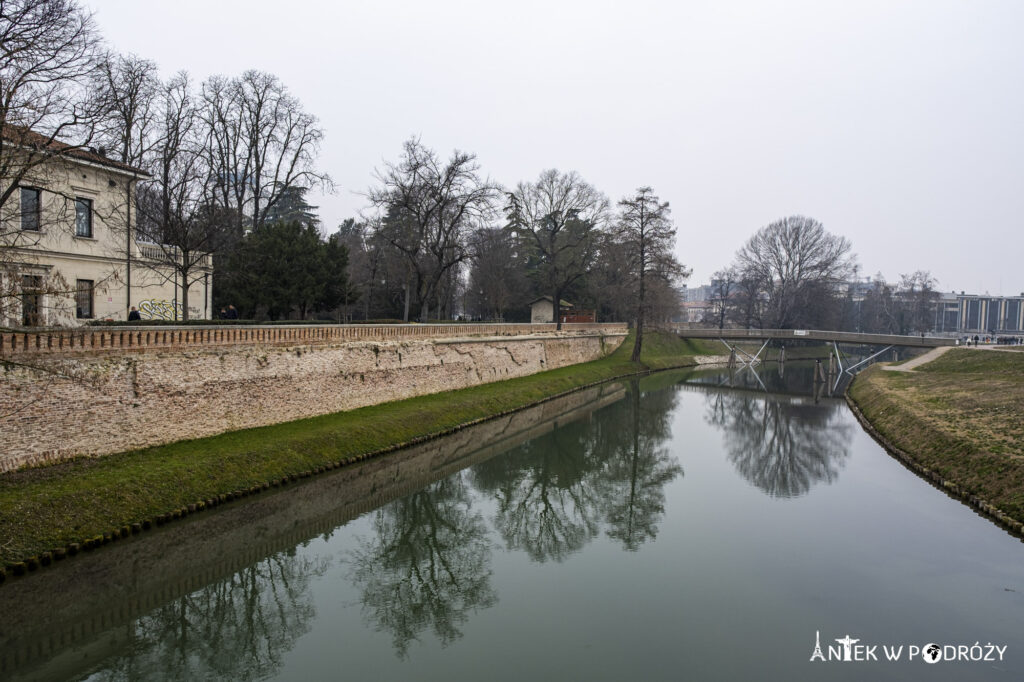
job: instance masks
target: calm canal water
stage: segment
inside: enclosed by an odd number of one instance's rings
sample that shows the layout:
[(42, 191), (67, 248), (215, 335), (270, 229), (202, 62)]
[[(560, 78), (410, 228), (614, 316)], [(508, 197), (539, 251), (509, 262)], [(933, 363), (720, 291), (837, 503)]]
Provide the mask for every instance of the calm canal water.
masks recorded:
[[(176, 680), (820, 680), (1024, 679), (1024, 544), (901, 467), (864, 432), (843, 402), (813, 388), (809, 367), (791, 364), (784, 370), (656, 374), (639, 381), (605, 385), (411, 450), (207, 512), (0, 588), (0, 679)], [(930, 644), (971, 647), (996, 661), (926, 663), (909, 649)], [(818, 635), (825, 658), (844, 654), (838, 638), (855, 638), (850, 660), (811, 661)], [(899, 662), (887, 661), (883, 647), (903, 647)], [(1000, 662), (988, 644), (1006, 647)]]

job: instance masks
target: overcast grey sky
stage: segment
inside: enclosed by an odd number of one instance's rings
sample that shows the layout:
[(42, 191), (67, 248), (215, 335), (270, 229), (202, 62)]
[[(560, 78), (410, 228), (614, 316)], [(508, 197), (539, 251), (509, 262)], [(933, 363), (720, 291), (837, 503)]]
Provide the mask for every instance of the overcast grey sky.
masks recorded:
[(352, 1), (283, 3), (254, 0), (86, 0), (112, 47), (156, 60), (165, 76), (184, 68), (199, 81), (214, 73), (234, 75), (250, 67), (275, 73), (323, 124), (327, 134), (319, 165), (339, 184), (336, 195), (316, 198), (327, 230), (362, 209), (374, 167), (399, 155), (402, 142), (413, 134), (446, 157), (453, 148), (475, 152), (488, 175), (506, 185), (534, 178), (545, 168), (575, 170), (615, 201), (644, 184), (672, 203), (679, 234), (678, 256), (693, 269), (692, 286), (705, 282), (756, 229), (786, 214), (805, 214), (851, 240), (866, 276), (881, 271), (888, 280), (918, 269), (930, 270), (945, 290), (1015, 294), (1024, 292), (1024, 38), (1024, 2), (981, 0), (750, 2), (557, 2)]

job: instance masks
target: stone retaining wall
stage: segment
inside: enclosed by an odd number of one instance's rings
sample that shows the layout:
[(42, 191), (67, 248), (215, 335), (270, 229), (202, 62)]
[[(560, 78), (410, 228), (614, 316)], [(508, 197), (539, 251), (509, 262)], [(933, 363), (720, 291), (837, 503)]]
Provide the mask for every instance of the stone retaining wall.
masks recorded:
[(626, 332), (624, 325), (576, 325), (557, 333), (552, 325), (476, 325), (340, 326), (327, 327), (162, 329), (40, 334), (5, 334), (0, 399), (0, 471), (82, 455), (98, 455), (289, 421), (534, 373), (600, 358), (621, 344)]

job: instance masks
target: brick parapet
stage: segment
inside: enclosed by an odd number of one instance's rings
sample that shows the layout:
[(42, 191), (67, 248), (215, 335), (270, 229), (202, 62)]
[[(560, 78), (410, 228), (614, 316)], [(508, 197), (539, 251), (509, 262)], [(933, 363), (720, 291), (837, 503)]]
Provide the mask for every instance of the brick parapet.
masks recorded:
[[(530, 335), (555, 331), (555, 324), (484, 324), (308, 325), (286, 325), (127, 327), (104, 329), (71, 329), (0, 333), (0, 356), (72, 354), (118, 351), (143, 351), (155, 349), (182, 348), (200, 349), (214, 347), (249, 345), (325, 345), (355, 341), (396, 341), (428, 339)], [(625, 333), (627, 325), (620, 323), (576, 323), (562, 325), (565, 332)]]

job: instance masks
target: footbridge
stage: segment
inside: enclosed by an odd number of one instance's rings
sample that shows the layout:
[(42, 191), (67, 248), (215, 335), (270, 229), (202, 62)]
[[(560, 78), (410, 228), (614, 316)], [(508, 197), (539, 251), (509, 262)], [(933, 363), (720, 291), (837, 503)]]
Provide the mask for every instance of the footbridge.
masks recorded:
[[(733, 357), (745, 356), (744, 364), (752, 364), (759, 361), (762, 353), (772, 341), (780, 341), (784, 350), (786, 341), (819, 341), (832, 344), (835, 352), (834, 360), (829, 360), (838, 364), (839, 376), (846, 373), (851, 375), (875, 358), (895, 347), (934, 348), (956, 345), (956, 340), (952, 338), (922, 335), (901, 335), (815, 330), (783, 329), (740, 329), (686, 328), (679, 326), (672, 330), (682, 338), (719, 340), (728, 347)], [(842, 366), (842, 355), (839, 351), (838, 344), (852, 344), (882, 347), (879, 351), (848, 367)], [(741, 341), (753, 341), (762, 344), (754, 356), (730, 342)]]
[(956, 345), (956, 339), (943, 337), (931, 337), (924, 335), (905, 335), (873, 334), (854, 332), (786, 329), (722, 329), (708, 328), (688, 329), (680, 327), (672, 330), (683, 338), (705, 339), (766, 341), (779, 340), (822, 341), (828, 343), (843, 343), (852, 344), (931, 348)]

